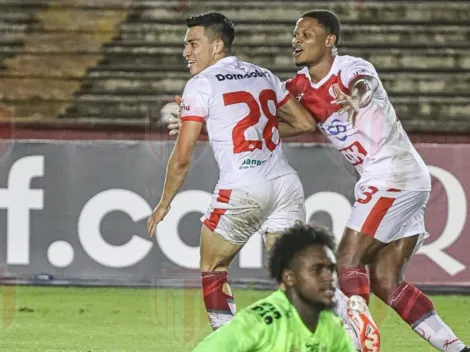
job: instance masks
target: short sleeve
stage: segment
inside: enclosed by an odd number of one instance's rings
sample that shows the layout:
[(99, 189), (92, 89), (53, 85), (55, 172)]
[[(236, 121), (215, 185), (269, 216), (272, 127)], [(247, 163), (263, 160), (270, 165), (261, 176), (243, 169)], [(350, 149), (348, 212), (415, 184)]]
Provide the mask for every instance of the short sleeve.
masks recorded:
[(189, 80), (185, 87), (182, 98), (181, 106), (181, 121), (197, 121), (203, 123), (208, 116), (211, 93), (210, 85), (207, 79), (203, 77), (197, 76)]
[(358, 77), (363, 76), (371, 76), (378, 79), (378, 75), (373, 65), (365, 60), (360, 59), (356, 59), (347, 63), (341, 71), (341, 77), (343, 84), (347, 87), (349, 87), (350, 82)]
[(266, 70), (266, 74), (268, 74), (273, 85), (276, 94), (277, 104), (279, 108), (289, 100), (290, 94), (283, 83), (282, 83), (278, 77), (271, 72)]

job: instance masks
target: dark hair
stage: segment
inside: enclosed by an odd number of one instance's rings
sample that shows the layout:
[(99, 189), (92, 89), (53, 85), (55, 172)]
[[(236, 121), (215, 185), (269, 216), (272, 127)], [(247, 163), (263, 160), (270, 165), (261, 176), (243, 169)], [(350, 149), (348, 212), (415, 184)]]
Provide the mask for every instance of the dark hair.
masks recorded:
[(326, 246), (334, 252), (336, 247), (336, 242), (334, 236), (326, 229), (317, 225), (301, 224), (296, 224), (281, 234), (280, 238), (275, 243), (271, 251), (269, 262), (269, 272), (271, 277), (279, 283), (282, 281), (282, 271), (290, 267), (292, 259), (300, 252), (309, 247), (315, 245), (322, 246)]
[(209, 32), (212, 37), (220, 38), (224, 43), (225, 48), (227, 53), (230, 53), (232, 44), (235, 37), (235, 31), (233, 22), (227, 19), (223, 14), (212, 12), (188, 17), (186, 20), (186, 24), (188, 28), (199, 26), (204, 27), (204, 30)]
[(324, 27), (325, 31), (329, 34), (333, 34), (336, 36), (336, 40), (335, 45), (339, 43), (340, 35), (340, 22), (337, 16), (332, 12), (325, 10), (312, 10), (303, 14), (301, 17), (307, 17), (315, 19)]

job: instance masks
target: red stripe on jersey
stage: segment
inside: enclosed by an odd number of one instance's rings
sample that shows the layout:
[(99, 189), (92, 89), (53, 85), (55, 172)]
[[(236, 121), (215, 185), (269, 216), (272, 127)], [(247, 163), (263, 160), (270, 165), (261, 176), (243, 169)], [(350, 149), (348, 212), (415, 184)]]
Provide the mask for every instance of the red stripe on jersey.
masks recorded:
[(185, 117), (181, 117), (181, 121), (192, 121), (204, 123), (205, 121), (204, 117), (196, 116), (183, 116)]
[(361, 233), (371, 236), (375, 236), (377, 230), (390, 207), (394, 204), (395, 198), (381, 197), (374, 206), (368, 216), (361, 229)]
[(386, 190), (389, 192), (401, 192), (401, 190), (400, 189), (390, 188)]
[(281, 102), (280, 101), (277, 105), (277, 108), (279, 108), (283, 106), (288, 101), (290, 97), (290, 96), (289, 92), (285, 97), (285, 98), (282, 99)]

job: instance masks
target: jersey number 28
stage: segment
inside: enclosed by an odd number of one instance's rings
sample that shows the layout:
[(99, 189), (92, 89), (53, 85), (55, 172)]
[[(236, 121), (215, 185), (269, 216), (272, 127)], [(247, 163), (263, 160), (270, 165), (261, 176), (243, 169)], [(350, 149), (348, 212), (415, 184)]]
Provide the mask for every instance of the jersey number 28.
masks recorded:
[(258, 102), (251, 93), (244, 91), (233, 92), (224, 94), (223, 97), (225, 106), (236, 104), (246, 104), (249, 108), (249, 114), (236, 124), (232, 132), (232, 136), (234, 147), (233, 151), (235, 154), (254, 150), (255, 149), (262, 149), (263, 142), (259, 140), (247, 140), (244, 134), (245, 130), (252, 126), (256, 125), (259, 121), (261, 117), (261, 110), (268, 120), (263, 130), (263, 138), (268, 149), (268, 150), (272, 151), (276, 148), (277, 144), (273, 142), (272, 138), (273, 134), (273, 128), (278, 128), (278, 122), (276, 114), (272, 114), (269, 109), (268, 104), (270, 100), (274, 102), (275, 106), (277, 105), (277, 100), (275, 92), (270, 89), (266, 89), (260, 92)]

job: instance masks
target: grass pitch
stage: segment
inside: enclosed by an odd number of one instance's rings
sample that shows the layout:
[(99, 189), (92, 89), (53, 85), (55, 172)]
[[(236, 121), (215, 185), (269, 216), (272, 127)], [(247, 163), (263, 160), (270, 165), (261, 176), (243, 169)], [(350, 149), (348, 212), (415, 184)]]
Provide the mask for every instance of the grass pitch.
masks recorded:
[[(5, 286), (0, 288), (0, 351), (11, 352), (162, 352), (190, 351), (210, 330), (202, 302), (200, 290), (186, 289), (138, 289), (92, 288), (29, 287), (21, 286), (13, 287)], [(429, 352), (436, 351), (420, 338), (389, 309), (374, 297), (371, 304), (371, 311), (381, 330), (383, 343), (382, 352), (410, 351), (417, 352)], [(463, 341), (470, 345), (470, 296), (432, 296), (437, 311)], [(268, 291), (240, 290), (235, 290), (235, 295), (239, 309), (267, 295)]]

